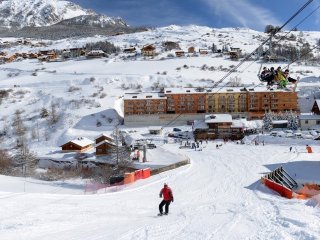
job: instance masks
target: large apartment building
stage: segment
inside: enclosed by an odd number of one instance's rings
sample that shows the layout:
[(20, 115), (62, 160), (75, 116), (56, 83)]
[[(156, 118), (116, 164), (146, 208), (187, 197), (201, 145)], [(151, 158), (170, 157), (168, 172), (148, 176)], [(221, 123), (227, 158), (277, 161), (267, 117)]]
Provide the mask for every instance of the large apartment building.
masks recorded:
[(174, 114), (179, 113), (177, 114), (192, 113), (205, 113), (206, 111), (206, 94), (204, 91), (200, 91), (200, 89), (186, 88), (172, 88), (170, 89), (166, 89), (165, 88), (164, 93), (167, 98), (167, 113), (170, 114)]
[(132, 115), (153, 114), (163, 114), (167, 113), (167, 97), (162, 93), (126, 93), (124, 97), (124, 115)]
[(126, 117), (130, 116), (131, 122), (134, 115), (143, 115), (148, 115), (152, 114), (154, 119), (159, 115), (159, 119), (170, 120), (170, 115), (184, 116), (186, 120), (193, 120), (197, 114), (216, 113), (226, 113), (230, 114), (234, 117), (246, 117), (249, 119), (261, 119), (266, 111), (270, 110), (274, 112), (295, 111), (299, 112), (297, 96), (297, 92), (289, 91), (281, 89), (267, 89), (264, 85), (263, 87), (247, 88), (223, 88), (218, 90), (210, 88), (166, 88), (162, 93), (131, 93), (125, 94), (124, 101), (124, 105), (125, 123)]

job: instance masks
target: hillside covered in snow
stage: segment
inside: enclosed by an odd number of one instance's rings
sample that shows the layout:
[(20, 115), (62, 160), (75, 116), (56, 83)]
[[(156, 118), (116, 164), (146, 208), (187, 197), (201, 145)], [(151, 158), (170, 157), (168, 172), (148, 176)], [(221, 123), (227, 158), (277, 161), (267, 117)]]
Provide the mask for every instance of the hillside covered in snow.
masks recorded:
[[(190, 164), (128, 185), (113, 187), (90, 192), (84, 191), (90, 179), (71, 178), (55, 181), (45, 181), (29, 177), (0, 176), (0, 239), (34, 239), (214, 239), (318, 239), (320, 222), (319, 196), (305, 200), (283, 198), (260, 183), (260, 177), (282, 165), (302, 184), (312, 175), (314, 183), (320, 184), (318, 174), (320, 149), (316, 140), (275, 137), (266, 132), (249, 136), (243, 143), (235, 142), (210, 141), (201, 145), (201, 151), (181, 148), (182, 144), (169, 138), (167, 134), (176, 126), (172, 125), (164, 126), (164, 141), (154, 150), (149, 151), (147, 167), (159, 161), (170, 161), (176, 154), (190, 160)], [(293, 32), (282, 40), (278, 39), (274, 50), (295, 48), (300, 57), (307, 45), (312, 51), (312, 60), (283, 59), (277, 62), (264, 62), (262, 53), (268, 49), (265, 45), (260, 52), (261, 56), (255, 55), (246, 61), (214, 89), (214, 85), (236, 66), (246, 56), (259, 46), (269, 35), (248, 29), (230, 28), (220, 29), (190, 25), (192, 26), (170, 26), (137, 33), (112, 36), (75, 37), (56, 40), (9, 38), (0, 38), (3, 59), (18, 54), (14, 61), (0, 64), (0, 146), (14, 157), (23, 142), (37, 158), (48, 158), (61, 152), (61, 145), (70, 140), (84, 137), (92, 140), (102, 133), (112, 134), (117, 126), (121, 131), (149, 136), (145, 133), (149, 126), (138, 128), (123, 126), (123, 95), (128, 92), (157, 92), (166, 87), (190, 88), (207, 87), (219, 91), (220, 87), (234, 85), (249, 88), (267, 85), (257, 77), (263, 66), (289, 68), (292, 78), (300, 78), (297, 88), (301, 113), (309, 113), (316, 98), (320, 97), (319, 49), (316, 45), (320, 37), (320, 32)], [(113, 43), (118, 50), (98, 58), (89, 58), (83, 55), (75, 57), (49, 59), (45, 61), (25, 56), (33, 56), (41, 51), (67, 53), (74, 48), (84, 49), (86, 45), (106, 41)], [(159, 192), (165, 181), (172, 187), (175, 201), (170, 205), (170, 215), (158, 217)], [(143, 56), (141, 49), (148, 44), (153, 44), (156, 54), (151, 57)], [(230, 48), (240, 48), (242, 56), (237, 60), (230, 59)], [(309, 155), (305, 148), (307, 144), (313, 147), (314, 153)], [(174, 48), (169, 49), (165, 42), (175, 42)], [(40, 176), (48, 170), (37, 169), (36, 175)], [(177, 126), (184, 130), (190, 130), (192, 126)], [(184, 51), (184, 56), (177, 56), (176, 51)], [(129, 48), (135, 48), (134, 52), (124, 52)], [(207, 54), (201, 54), (199, 49), (206, 50)], [(197, 50), (189, 53), (191, 46)], [(287, 32), (281, 32), (278, 36), (284, 36)]]

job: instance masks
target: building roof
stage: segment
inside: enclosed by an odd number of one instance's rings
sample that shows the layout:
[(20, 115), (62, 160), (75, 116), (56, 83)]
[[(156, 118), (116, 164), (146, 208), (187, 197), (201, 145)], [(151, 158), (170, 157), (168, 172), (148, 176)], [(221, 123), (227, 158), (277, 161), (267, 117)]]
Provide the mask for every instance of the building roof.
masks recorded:
[(226, 123), (224, 122), (232, 123), (232, 116), (229, 114), (209, 114), (211, 115), (206, 115), (205, 118), (205, 122), (208, 123)]
[(310, 114), (301, 114), (300, 116), (299, 114), (299, 119), (302, 120), (320, 120), (320, 115)]
[(272, 124), (287, 124), (288, 122), (288, 120), (274, 120), (273, 119)]
[(315, 102), (317, 105), (319, 109), (320, 107), (320, 99), (316, 99)]
[(194, 120), (193, 125), (193, 127), (194, 131), (196, 129), (207, 129), (209, 128), (207, 124), (204, 120)]
[(111, 136), (104, 133), (101, 134), (94, 138), (97, 139), (104, 136), (105, 137), (112, 139), (112, 137)]
[(147, 99), (167, 99), (167, 98), (163, 93), (155, 92), (152, 92), (148, 93), (125, 93), (124, 98), (124, 100), (129, 100), (140, 99), (138, 100)]
[(87, 138), (83, 137), (79, 137), (79, 138), (72, 140), (62, 145), (60, 146), (62, 146), (68, 143), (75, 143), (73, 144), (77, 145), (81, 147), (84, 147), (90, 145), (94, 143), (93, 141)]
[(95, 147), (98, 147), (103, 144), (106, 143), (109, 145), (115, 146), (117, 145), (113, 142), (107, 140), (103, 140), (105, 141), (102, 141), (95, 145)]
[(150, 131), (161, 131), (163, 129), (162, 126), (151, 126), (147, 129)]
[(236, 93), (259, 92), (293, 92), (286, 89), (277, 89), (276, 86), (273, 88), (269, 88), (265, 85), (261, 86), (254, 86), (245, 88), (243, 87), (219, 87), (219, 88), (218, 92), (217, 89), (213, 88), (165, 88), (164, 91), (165, 94), (185, 94), (185, 93), (189, 94), (210, 93), (228, 93), (228, 92), (232, 93)]

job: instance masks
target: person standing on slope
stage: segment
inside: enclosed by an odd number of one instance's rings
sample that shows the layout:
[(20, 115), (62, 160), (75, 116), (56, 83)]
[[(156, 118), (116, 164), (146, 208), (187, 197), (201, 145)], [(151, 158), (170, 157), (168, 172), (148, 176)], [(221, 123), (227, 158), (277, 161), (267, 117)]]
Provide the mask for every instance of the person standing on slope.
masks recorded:
[(159, 195), (161, 199), (162, 197), (163, 199), (159, 205), (159, 215), (161, 216), (163, 213), (163, 206), (165, 206), (165, 213), (163, 214), (167, 215), (169, 212), (169, 207), (170, 203), (174, 201), (174, 200), (171, 188), (170, 187), (169, 188), (167, 183), (165, 183), (163, 188), (161, 190)]

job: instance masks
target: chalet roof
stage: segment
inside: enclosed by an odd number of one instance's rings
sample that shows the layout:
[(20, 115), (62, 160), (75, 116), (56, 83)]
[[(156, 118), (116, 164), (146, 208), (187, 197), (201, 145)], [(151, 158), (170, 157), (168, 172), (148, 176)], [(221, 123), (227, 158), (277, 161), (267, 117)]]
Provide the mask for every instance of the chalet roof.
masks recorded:
[(320, 110), (320, 99), (316, 99), (315, 101), (315, 105), (316, 103), (317, 105)]
[(93, 141), (87, 138), (83, 137), (79, 137), (79, 138), (72, 140), (62, 145), (60, 146), (62, 146), (68, 143), (72, 143), (81, 147), (84, 147), (90, 145), (94, 143)]
[(287, 124), (288, 122), (288, 120), (274, 120), (270, 123), (275, 124)]
[(101, 50), (91, 50), (91, 51), (87, 53), (89, 54), (105, 54), (105, 52)]
[(208, 123), (232, 123), (232, 116), (229, 114), (209, 114), (211, 115), (206, 115), (205, 118), (205, 122)]
[(113, 142), (107, 140), (103, 140), (105, 141), (102, 141), (95, 145), (95, 147), (98, 147), (106, 143), (107, 144), (112, 146), (116, 146), (117, 145)]
[(320, 115), (312, 114), (301, 114), (300, 116), (299, 114), (299, 119), (302, 120), (320, 120)]
[(133, 100), (138, 99), (136, 100), (149, 99), (167, 99), (167, 98), (163, 93), (155, 92), (152, 92), (148, 93), (125, 93), (124, 98), (124, 100)]
[(196, 129), (207, 129), (209, 128), (207, 124), (204, 120), (194, 120), (193, 125), (193, 127), (194, 131)]
[(113, 139), (111, 136), (104, 133), (101, 134), (94, 138), (97, 139), (104, 136), (105, 137), (112, 139)]
[(142, 50), (144, 50), (151, 51), (157, 49), (152, 45), (146, 45), (144, 46), (143, 46)]

